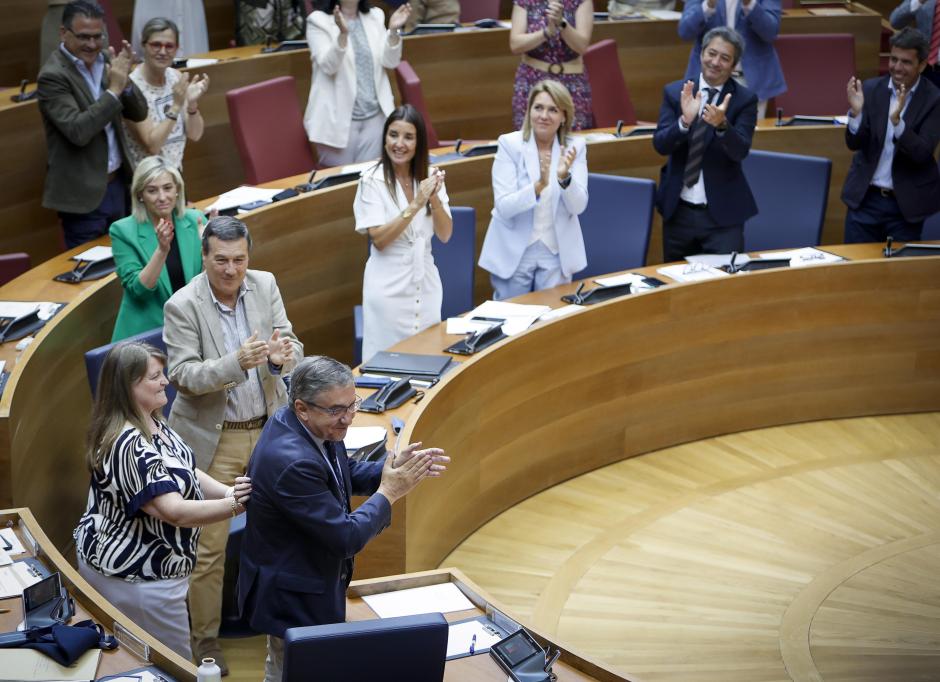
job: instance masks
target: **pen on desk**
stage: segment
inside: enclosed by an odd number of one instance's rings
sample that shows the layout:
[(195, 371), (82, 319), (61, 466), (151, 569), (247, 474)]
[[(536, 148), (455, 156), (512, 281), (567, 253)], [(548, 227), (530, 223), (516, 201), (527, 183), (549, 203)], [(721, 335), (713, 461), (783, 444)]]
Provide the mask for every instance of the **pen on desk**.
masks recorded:
[(473, 655), (475, 651), (475, 646), (477, 637), (476, 634), (473, 634), (469, 648), (469, 655)]

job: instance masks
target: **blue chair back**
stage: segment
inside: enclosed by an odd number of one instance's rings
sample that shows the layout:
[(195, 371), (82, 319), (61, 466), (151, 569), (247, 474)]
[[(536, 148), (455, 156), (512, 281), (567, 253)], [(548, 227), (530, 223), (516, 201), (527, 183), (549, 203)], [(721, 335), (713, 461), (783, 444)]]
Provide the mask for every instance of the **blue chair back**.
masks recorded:
[(759, 213), (746, 222), (744, 228), (745, 250), (749, 252), (776, 249), (819, 246), (827, 205), (832, 161), (826, 158), (765, 151), (752, 149), (743, 162), (743, 170), (757, 203)]
[(443, 289), (442, 315), (443, 319), (461, 314), (473, 309), (473, 299), (475, 259), (476, 213), (473, 207), (451, 207), (453, 223), (453, 232), (449, 241), (444, 245), (435, 235), (432, 239), (432, 253), (441, 277)]
[(579, 216), (586, 249), (587, 267), (573, 276), (575, 280), (633, 268), (645, 266), (652, 224), (655, 193), (655, 184), (652, 180), (646, 179), (590, 173), (588, 180), (589, 201), (586, 210)]
[[(443, 295), (441, 315), (443, 319), (461, 314), (473, 308), (473, 298), (475, 266), (476, 211), (471, 207), (451, 207), (453, 230), (451, 238), (445, 245), (435, 235), (432, 239), (432, 253), (442, 281)], [(355, 366), (362, 362), (361, 354), (363, 333), (362, 306), (357, 304), (353, 309), (354, 332), (353, 358)]]
[(373, 682), (377, 680), (407, 680), (411, 682), (439, 682), (443, 680), (448, 636), (448, 624), (441, 613), (426, 614), (292, 628), (286, 630), (284, 642), (283, 682), (307, 682), (313, 678), (324, 680), (342, 680), (346, 682)]
[(930, 217), (925, 221), (922, 233), (922, 240), (940, 240), (940, 211)]
[[(115, 344), (111, 343), (88, 351), (84, 355), (89, 384), (93, 400), (96, 395), (101, 369), (105, 356)], [(139, 341), (147, 343), (166, 353), (167, 349), (162, 336), (162, 326), (128, 338), (127, 341)], [(163, 410), (164, 414), (168, 416), (173, 402), (176, 396), (176, 390), (171, 383), (166, 387), (167, 403)]]

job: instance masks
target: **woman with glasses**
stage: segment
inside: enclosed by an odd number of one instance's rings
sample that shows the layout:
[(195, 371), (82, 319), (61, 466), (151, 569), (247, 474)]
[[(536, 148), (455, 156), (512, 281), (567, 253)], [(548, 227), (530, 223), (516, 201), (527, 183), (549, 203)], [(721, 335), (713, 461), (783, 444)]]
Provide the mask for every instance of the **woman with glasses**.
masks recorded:
[(250, 478), (236, 477), (234, 486), (225, 486), (195, 467), (193, 451), (164, 421), (162, 410), (167, 401), (166, 355), (151, 345), (135, 342), (123, 342), (113, 346), (103, 362), (88, 435), (86, 455), (91, 478), (87, 507), (74, 533), (80, 574), (101, 594), (139, 626), (186, 659), (191, 659), (188, 613), (186, 603), (189, 576), (194, 567), (200, 526), (225, 521), (242, 512), (251, 494)]
[(204, 4), (203, 0), (135, 0), (132, 24), (133, 48), (140, 55), (143, 45), (137, 41), (145, 24), (153, 18), (161, 17), (171, 20), (180, 28), (179, 55), (185, 57), (207, 52), (210, 50)]
[(428, 167), (428, 146), (425, 125), (420, 113), (412, 106), (407, 104), (394, 110), (384, 124), (381, 162), (362, 172), (354, 202), (355, 230), (370, 237), (371, 245), (363, 281), (363, 331), (362, 360), (368, 360), (376, 353), (441, 321), (442, 283), (432, 255), (431, 240), (434, 234), (443, 242), (449, 241), (453, 228), (443, 170)]
[(202, 73), (190, 79), (190, 75), (171, 68), (179, 46), (179, 29), (172, 20), (156, 17), (145, 24), (142, 31), (143, 63), (129, 75), (148, 101), (148, 118), (137, 123), (124, 120), (124, 125), (128, 133), (128, 152), (134, 167), (145, 157), (153, 155), (164, 156), (175, 168), (181, 168), (186, 139), (198, 141), (204, 132), (204, 121), (199, 110), (199, 101), (209, 87), (209, 77)]

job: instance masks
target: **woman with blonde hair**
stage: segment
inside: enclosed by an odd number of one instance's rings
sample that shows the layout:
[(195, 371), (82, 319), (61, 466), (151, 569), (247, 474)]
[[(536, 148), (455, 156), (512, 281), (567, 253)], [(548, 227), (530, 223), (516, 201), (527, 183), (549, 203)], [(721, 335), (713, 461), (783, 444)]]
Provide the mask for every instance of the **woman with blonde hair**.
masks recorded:
[(163, 306), (170, 296), (202, 270), (200, 231), (203, 217), (199, 211), (185, 208), (185, 195), (183, 181), (178, 170), (163, 157), (146, 157), (136, 168), (131, 185), (132, 215), (115, 222), (109, 227), (117, 273), (124, 290), (112, 338), (113, 342), (163, 325)]
[(86, 457), (91, 476), (87, 507), (75, 531), (79, 573), (98, 591), (130, 619), (187, 660), (191, 658), (187, 605), (188, 579), (195, 562), (199, 526), (224, 521), (244, 511), (251, 492), (250, 478), (240, 477), (228, 488), (194, 466), (193, 452), (165, 422), (161, 411), (166, 402), (165, 354), (147, 343), (123, 342), (114, 346), (103, 361), (87, 442)]
[(570, 136), (574, 111), (573, 100), (563, 84), (545, 79), (531, 88), (522, 130), (500, 136), (492, 171), (494, 207), (478, 265), (490, 272), (495, 298), (501, 300), (571, 281), (572, 275), (586, 266), (586, 254), (578, 216), (585, 210), (588, 201), (586, 151), (583, 139)]

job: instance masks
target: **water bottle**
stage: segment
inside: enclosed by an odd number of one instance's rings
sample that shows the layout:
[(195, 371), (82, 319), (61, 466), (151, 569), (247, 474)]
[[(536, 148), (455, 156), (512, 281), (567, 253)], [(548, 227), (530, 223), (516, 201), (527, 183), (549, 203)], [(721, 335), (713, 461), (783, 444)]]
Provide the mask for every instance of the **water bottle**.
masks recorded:
[(221, 671), (214, 658), (204, 658), (197, 670), (197, 682), (221, 682)]

